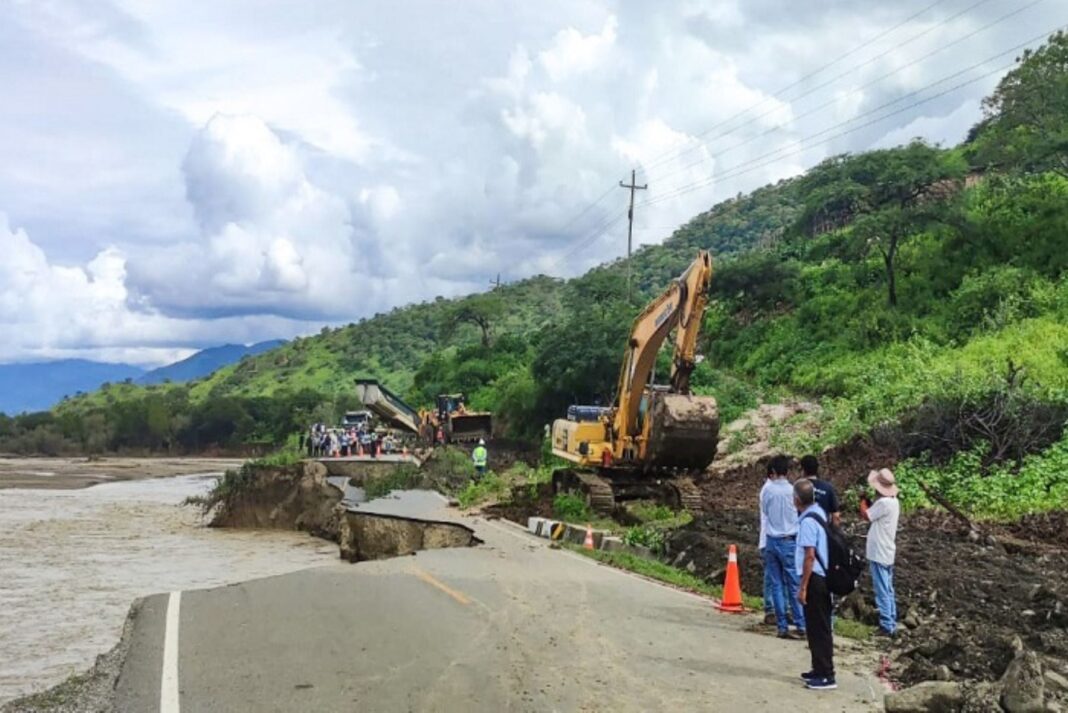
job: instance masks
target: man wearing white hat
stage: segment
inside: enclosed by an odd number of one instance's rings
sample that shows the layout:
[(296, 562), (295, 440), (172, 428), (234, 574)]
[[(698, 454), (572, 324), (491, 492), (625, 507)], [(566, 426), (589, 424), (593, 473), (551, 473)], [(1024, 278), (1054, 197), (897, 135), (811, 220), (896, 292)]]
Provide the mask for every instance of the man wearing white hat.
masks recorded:
[(869, 562), (875, 593), (876, 604), (880, 614), (880, 628), (876, 635), (891, 637), (895, 636), (897, 619), (896, 600), (893, 581), (896, 547), (896, 535), (900, 511), (900, 505), (897, 498), (898, 492), (894, 475), (888, 468), (869, 472), (868, 481), (876, 496), (876, 502), (869, 504), (865, 498), (861, 505), (861, 515), (871, 523), (867, 538), (866, 555)]

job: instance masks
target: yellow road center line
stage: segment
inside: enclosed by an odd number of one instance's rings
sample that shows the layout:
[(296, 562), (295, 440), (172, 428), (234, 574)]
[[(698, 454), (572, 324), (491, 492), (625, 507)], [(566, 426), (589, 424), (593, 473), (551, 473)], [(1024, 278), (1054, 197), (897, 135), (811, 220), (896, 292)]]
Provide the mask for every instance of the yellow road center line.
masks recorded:
[(445, 593), (462, 605), (469, 605), (472, 601), (462, 593), (450, 587), (434, 577), (429, 573), (417, 567), (413, 567), (413, 573), (421, 580)]

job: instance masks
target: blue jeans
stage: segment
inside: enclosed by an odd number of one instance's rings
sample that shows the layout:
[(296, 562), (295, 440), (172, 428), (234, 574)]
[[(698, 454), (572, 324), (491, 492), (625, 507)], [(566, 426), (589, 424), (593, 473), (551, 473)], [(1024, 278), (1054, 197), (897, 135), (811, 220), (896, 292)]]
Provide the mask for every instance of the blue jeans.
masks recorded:
[(896, 597), (893, 582), (894, 565), (884, 565), (871, 560), (870, 568), (875, 594), (875, 600), (880, 616), (880, 628), (889, 633), (894, 633), (896, 629), (897, 614), (896, 603)]
[(795, 538), (780, 538), (768, 537), (765, 552), (765, 570), (771, 581), (771, 593), (779, 632), (784, 632), (788, 630), (787, 606), (790, 606), (793, 613), (793, 619), (798, 631), (805, 631), (805, 617), (797, 597), (799, 586), (799, 579), (795, 567)]
[(769, 569), (766, 563), (766, 556), (767, 558), (766, 547), (759, 550), (762, 561), (765, 562), (763, 582), (763, 605), (765, 614), (774, 614), (773, 596), (771, 582), (771, 577), (769, 573)]

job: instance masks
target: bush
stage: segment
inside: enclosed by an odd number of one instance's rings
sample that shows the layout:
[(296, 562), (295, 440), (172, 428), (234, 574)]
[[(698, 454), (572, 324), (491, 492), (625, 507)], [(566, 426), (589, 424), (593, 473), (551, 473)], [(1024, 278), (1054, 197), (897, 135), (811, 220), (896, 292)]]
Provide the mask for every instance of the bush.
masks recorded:
[(663, 548), (665, 540), (664, 530), (647, 525), (642, 525), (628, 528), (624, 534), (623, 539), (625, 544), (633, 546), (641, 546), (646, 547), (658, 554)]
[(592, 516), (584, 499), (576, 495), (567, 493), (559, 493), (554, 498), (552, 508), (553, 514), (556, 519), (568, 522), (576, 523), (587, 522), (591, 520)]
[(367, 479), (363, 487), (365, 495), (369, 500), (386, 496), (393, 491), (414, 489), (422, 487), (425, 480), (417, 467), (409, 464), (401, 464), (385, 475)]
[(484, 503), (493, 499), (498, 499), (509, 494), (509, 483), (496, 474), (488, 471), (485, 476), (479, 480), (470, 483), (456, 495), (461, 507), (467, 508)]
[(1068, 435), (1041, 453), (1026, 457), (1018, 470), (1008, 463), (984, 468), (984, 462), (989, 457), (988, 446), (979, 443), (970, 450), (958, 453), (944, 465), (936, 466), (922, 459), (914, 459), (900, 463), (895, 471), (899, 485), (902, 504), (907, 510), (933, 506), (918, 484), (922, 483), (963, 511), (975, 517), (995, 519), (1014, 519), (1027, 514), (1068, 508)]

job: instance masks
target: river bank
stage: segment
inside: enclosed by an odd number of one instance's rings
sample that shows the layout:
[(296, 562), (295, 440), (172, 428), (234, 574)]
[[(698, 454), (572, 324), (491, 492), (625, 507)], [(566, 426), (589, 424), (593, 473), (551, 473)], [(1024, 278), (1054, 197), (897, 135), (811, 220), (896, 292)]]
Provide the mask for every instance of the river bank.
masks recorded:
[[(96, 655), (110, 649), (118, 639), (132, 600), (157, 592), (217, 586), (337, 562), (337, 546), (301, 533), (281, 531), (220, 531), (204, 527), (197, 509), (180, 505), (187, 497), (205, 494), (219, 474), (202, 474), (107, 483), (79, 490), (0, 489), (0, 623), (0, 702), (53, 685), (70, 675), (84, 671)], [(146, 470), (157, 475), (176, 465), (164, 464)]]
[(0, 489), (23, 488), (58, 490), (77, 489), (105, 483), (193, 474), (218, 473), (241, 466), (243, 459), (205, 458), (163, 458), (117, 457), (66, 458), (46, 457), (22, 457), (0, 455)]

